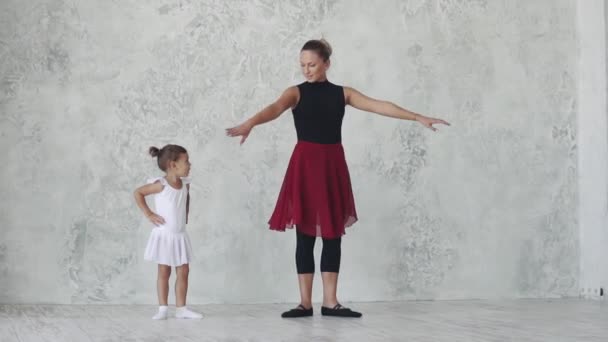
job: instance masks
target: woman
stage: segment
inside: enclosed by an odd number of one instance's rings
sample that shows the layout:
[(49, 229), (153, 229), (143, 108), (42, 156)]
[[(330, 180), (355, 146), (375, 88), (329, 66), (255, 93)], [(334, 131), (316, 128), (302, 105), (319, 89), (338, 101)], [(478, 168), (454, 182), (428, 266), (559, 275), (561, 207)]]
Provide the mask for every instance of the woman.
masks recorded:
[(426, 117), (404, 109), (390, 102), (370, 98), (350, 87), (335, 85), (328, 81), (326, 73), (330, 66), (331, 46), (324, 40), (310, 40), (303, 45), (300, 54), (300, 65), (307, 82), (287, 88), (277, 100), (243, 123), (227, 130), (227, 135), (241, 138), (241, 144), (245, 141), (254, 127), (274, 120), (290, 107), (293, 113), (298, 140), (290, 160), (274, 211), (269, 221), (270, 229), (280, 231), (296, 226), (296, 261), (301, 299), (299, 306), (281, 314), (285, 318), (313, 316), (311, 297), (315, 265), (313, 251), (316, 238), (321, 236), (323, 243), (320, 268), (323, 282), (323, 301), (321, 312), (323, 316), (362, 317), (360, 313), (340, 305), (336, 294), (341, 252), (341, 238), (347, 228), (358, 220), (347, 166), (341, 142), (341, 127), (346, 105), (365, 111), (399, 119), (416, 121), (435, 131), (434, 124), (449, 124), (443, 120)]

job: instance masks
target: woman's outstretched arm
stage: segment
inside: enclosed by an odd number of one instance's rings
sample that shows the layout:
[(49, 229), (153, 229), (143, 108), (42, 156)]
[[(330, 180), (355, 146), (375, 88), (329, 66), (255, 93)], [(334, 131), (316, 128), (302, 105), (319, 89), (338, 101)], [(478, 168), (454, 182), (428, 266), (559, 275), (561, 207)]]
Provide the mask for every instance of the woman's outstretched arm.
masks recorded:
[(276, 101), (269, 105), (240, 125), (230, 128), (226, 130), (227, 135), (232, 137), (241, 136), (241, 145), (246, 140), (251, 131), (255, 126), (263, 124), (276, 119), (286, 110), (295, 106), (299, 100), (299, 91), (297, 87), (293, 86), (286, 89)]
[(360, 110), (398, 119), (417, 121), (433, 131), (437, 130), (431, 125), (436, 124), (444, 124), (449, 126), (450, 124), (443, 120), (429, 117), (416, 113), (400, 107), (392, 102), (371, 98), (350, 87), (344, 87), (345, 99), (347, 104)]

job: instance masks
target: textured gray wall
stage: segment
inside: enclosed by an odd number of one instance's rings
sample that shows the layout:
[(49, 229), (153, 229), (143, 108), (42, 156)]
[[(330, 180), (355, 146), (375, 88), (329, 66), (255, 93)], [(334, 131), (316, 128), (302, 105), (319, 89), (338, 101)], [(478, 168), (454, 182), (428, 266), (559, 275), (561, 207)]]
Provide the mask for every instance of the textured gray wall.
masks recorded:
[[(224, 136), (224, 129), (243, 120), (276, 98), (283, 89), (300, 81), (297, 52), (305, 40), (323, 35), (332, 43), (335, 51), (329, 80), (452, 122), (453, 126), (436, 134), (410, 122), (402, 122), (348, 109), (343, 133), (360, 219), (344, 238), (340, 296), (343, 301), (430, 298), (541, 297), (577, 294), (579, 249), (576, 213), (576, 8), (574, 0), (498, 1), (477, 0), (387, 1), (372, 5), (367, 1), (167, 1), (29, 1), (3, 0), (0, 4), (0, 141), (5, 152), (0, 184), (0, 302), (106, 303), (155, 303), (155, 266), (141, 260), (149, 228), (132, 200), (132, 190), (147, 178), (160, 174), (146, 153), (147, 147), (172, 142), (188, 147), (193, 165), (192, 211), (189, 228), (197, 260), (191, 264), (190, 303), (298, 301), (294, 261), (294, 233), (269, 232), (266, 226), (296, 137), (290, 112), (273, 123), (256, 129), (244, 146)], [(315, 301), (320, 295), (320, 278), (315, 285)]]
[(608, 12), (605, 0), (577, 1), (578, 43), (578, 89), (577, 110), (579, 114), (577, 118), (578, 190), (579, 217), (578, 221), (580, 248), (580, 277), (579, 281), (580, 293), (584, 298), (599, 298), (600, 288), (607, 289), (608, 283), (608, 206), (608, 164), (607, 77), (606, 20)]

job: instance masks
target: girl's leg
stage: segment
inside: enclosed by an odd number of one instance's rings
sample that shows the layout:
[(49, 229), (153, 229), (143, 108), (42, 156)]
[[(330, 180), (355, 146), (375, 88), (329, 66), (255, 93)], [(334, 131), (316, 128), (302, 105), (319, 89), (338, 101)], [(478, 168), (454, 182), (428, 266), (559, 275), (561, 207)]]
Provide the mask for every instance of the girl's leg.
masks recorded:
[(176, 307), (182, 307), (186, 305), (186, 298), (188, 286), (189, 267), (188, 263), (180, 266), (176, 267), (176, 273), (177, 273), (175, 286), (176, 300)]
[(176, 297), (176, 318), (189, 318), (193, 319), (198, 318), (202, 318), (202, 315), (193, 311), (189, 310), (186, 306), (186, 299), (188, 286), (189, 268), (189, 264), (186, 264), (176, 267), (176, 272), (177, 274), (175, 287)]
[(171, 274), (171, 267), (166, 265), (159, 264), (158, 266), (157, 289), (157, 293), (158, 297), (159, 305), (164, 306), (168, 306), (169, 279)]
[(167, 319), (168, 303), (169, 281), (171, 271), (171, 267), (166, 265), (158, 264), (157, 287), (157, 293), (159, 305), (159, 309), (157, 313), (152, 319)]

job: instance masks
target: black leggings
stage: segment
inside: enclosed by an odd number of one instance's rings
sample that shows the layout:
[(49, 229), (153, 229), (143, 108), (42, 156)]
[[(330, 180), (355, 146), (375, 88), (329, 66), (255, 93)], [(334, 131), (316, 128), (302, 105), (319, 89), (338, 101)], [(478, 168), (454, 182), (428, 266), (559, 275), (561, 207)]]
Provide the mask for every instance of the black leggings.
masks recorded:
[[(314, 249), (316, 238), (317, 237), (305, 235), (296, 231), (297, 236), (296, 257), (297, 274), (309, 274), (315, 272)], [(333, 239), (327, 239), (323, 238), (323, 245), (321, 259), (321, 272), (331, 272), (338, 273), (340, 268), (341, 246), (341, 238)]]

